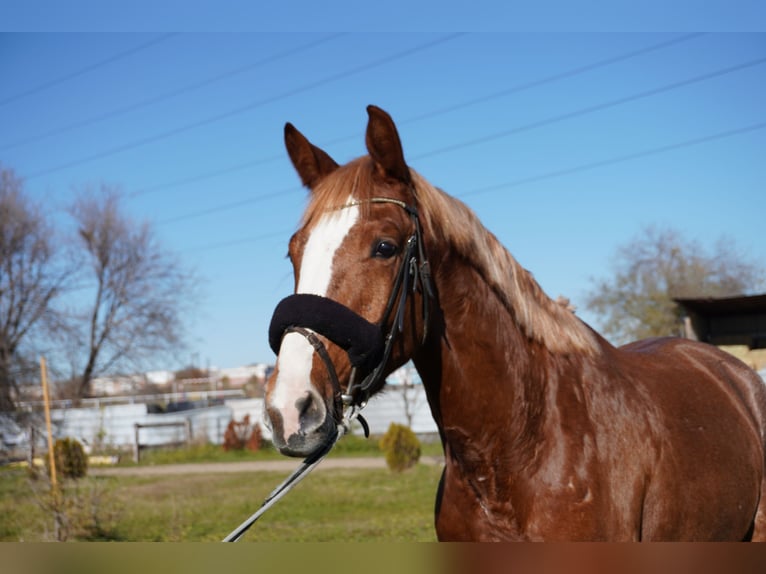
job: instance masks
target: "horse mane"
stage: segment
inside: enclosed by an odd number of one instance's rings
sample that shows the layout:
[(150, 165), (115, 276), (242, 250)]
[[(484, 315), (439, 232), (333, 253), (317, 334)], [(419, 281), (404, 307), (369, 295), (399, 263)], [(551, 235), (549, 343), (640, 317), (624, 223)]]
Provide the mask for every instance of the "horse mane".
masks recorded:
[(450, 243), (461, 256), (470, 262), (496, 294), (503, 305), (510, 313), (526, 336), (543, 344), (552, 352), (559, 353), (579, 352), (594, 353), (599, 346), (591, 330), (575, 316), (567, 300), (552, 300), (542, 289), (529, 271), (523, 268), (493, 234), (485, 228), (473, 211), (461, 201), (434, 187), (418, 174), (412, 171), (421, 217), (426, 220), (427, 229), (440, 232), (444, 240)]
[[(567, 301), (555, 301), (548, 297), (530, 273), (520, 265), (494, 235), (485, 228), (473, 211), (462, 202), (432, 185), (414, 170), (410, 168), (416, 204), (426, 233), (425, 242), (428, 250), (428, 237), (438, 235), (441, 240), (450, 244), (461, 257), (470, 262), (487, 283), (527, 337), (541, 343), (552, 352), (562, 354), (577, 352), (594, 354), (598, 348), (598, 342), (590, 329), (576, 317)], [(338, 168), (332, 175), (319, 182), (312, 192), (312, 199), (304, 214), (303, 225), (311, 225), (326, 211), (341, 207), (349, 201), (349, 190), (353, 190), (352, 198), (361, 207), (363, 219), (369, 215), (369, 203), (364, 202), (375, 194), (373, 181), (375, 169), (370, 158), (365, 156)]]

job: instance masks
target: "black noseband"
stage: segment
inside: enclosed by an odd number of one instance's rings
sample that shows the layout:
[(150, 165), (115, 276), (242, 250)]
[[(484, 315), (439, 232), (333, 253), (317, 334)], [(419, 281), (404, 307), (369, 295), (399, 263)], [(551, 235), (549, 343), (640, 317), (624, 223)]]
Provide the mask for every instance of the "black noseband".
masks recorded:
[(380, 326), (372, 324), (341, 303), (321, 296), (308, 294), (294, 294), (283, 299), (277, 306), (272, 318), (269, 330), (269, 343), (275, 354), (279, 354), (282, 338), (289, 327), (301, 326), (321, 334), (346, 351), (352, 366), (359, 368), (363, 372), (371, 371), (383, 359), (384, 341)]

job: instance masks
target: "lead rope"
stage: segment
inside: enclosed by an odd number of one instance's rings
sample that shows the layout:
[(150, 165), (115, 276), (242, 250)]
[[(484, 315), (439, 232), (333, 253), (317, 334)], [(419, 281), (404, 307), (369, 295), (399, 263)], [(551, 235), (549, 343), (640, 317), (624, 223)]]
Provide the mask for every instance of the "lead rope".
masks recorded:
[(359, 418), (360, 407), (350, 407), (346, 413), (341, 423), (337, 427), (336, 435), (320, 449), (305, 459), (299, 467), (267, 496), (258, 510), (222, 540), (222, 542), (238, 542), (243, 535), (260, 517), (283, 497), (317, 466), (329, 453), (335, 445), (350, 429), (351, 423), (355, 420), (364, 420)]

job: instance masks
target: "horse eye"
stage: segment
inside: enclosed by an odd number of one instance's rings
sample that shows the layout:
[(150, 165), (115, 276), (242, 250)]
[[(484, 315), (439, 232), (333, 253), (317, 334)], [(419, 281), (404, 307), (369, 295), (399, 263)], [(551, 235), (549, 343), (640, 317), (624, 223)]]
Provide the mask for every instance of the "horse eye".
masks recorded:
[(385, 240), (381, 240), (374, 245), (373, 252), (373, 257), (382, 258), (386, 259), (394, 256), (397, 252), (397, 247), (394, 243)]

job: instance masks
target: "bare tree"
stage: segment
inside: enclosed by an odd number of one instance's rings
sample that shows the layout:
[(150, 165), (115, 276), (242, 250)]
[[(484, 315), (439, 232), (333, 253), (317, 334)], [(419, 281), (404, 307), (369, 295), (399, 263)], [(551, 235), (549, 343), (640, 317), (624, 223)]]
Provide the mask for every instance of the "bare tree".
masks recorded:
[(24, 346), (42, 330), (54, 328), (60, 321), (60, 315), (53, 307), (53, 302), (63, 291), (67, 281), (71, 276), (71, 268), (63, 264), (58, 242), (54, 241), (54, 232), (37, 205), (24, 196), (22, 183), (13, 172), (0, 166), (0, 411), (12, 410), (18, 391), (19, 373), (24, 371)]
[(84, 325), (83, 345), (85, 353), (76, 383), (76, 394), (80, 397), (88, 396), (92, 379), (98, 375), (129, 364), (133, 367), (146, 358), (169, 354), (182, 346), (185, 318), (195, 292), (194, 276), (184, 269), (178, 260), (160, 246), (149, 222), (136, 223), (124, 213), (117, 189), (102, 185), (98, 191), (87, 190), (80, 194), (71, 211), (77, 224), (79, 239), (84, 251), (89, 282), (94, 282), (91, 301), (82, 317)]
[(605, 335), (620, 343), (652, 336), (677, 335), (680, 324), (680, 310), (673, 298), (721, 297), (741, 295), (753, 292), (764, 287), (764, 268), (745, 259), (730, 240), (720, 239), (709, 252), (699, 243), (687, 240), (674, 230), (647, 226), (636, 239), (618, 248), (614, 260), (614, 275), (610, 278), (596, 281), (594, 290), (586, 300), (586, 308), (602, 316), (601, 327)]
[(396, 371), (394, 376), (398, 383), (396, 386), (401, 392), (403, 410), (406, 421), (406, 426), (412, 428), (415, 415), (422, 406), (422, 402), (425, 396), (422, 390), (422, 385), (415, 382), (414, 378), (416, 371), (412, 363), (409, 362)]

